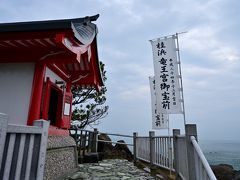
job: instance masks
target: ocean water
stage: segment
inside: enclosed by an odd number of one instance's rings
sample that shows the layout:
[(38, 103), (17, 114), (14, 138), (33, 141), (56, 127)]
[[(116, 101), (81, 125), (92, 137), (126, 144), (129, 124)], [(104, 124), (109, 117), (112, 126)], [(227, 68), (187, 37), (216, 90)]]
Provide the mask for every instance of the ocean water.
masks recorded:
[(199, 140), (199, 144), (206, 158), (211, 165), (224, 164), (228, 164), (233, 166), (235, 170), (240, 170), (240, 142), (226, 141), (221, 141)]

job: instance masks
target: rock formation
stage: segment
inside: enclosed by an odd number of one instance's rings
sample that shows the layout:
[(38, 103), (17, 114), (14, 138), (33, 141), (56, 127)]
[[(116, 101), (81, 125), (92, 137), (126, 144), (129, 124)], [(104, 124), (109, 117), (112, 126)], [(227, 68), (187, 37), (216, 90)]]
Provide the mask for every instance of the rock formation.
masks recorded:
[(233, 166), (226, 164), (220, 164), (218, 165), (211, 165), (211, 167), (215, 175), (218, 180), (240, 180), (240, 172), (235, 170), (234, 170)]
[[(117, 144), (114, 146), (110, 143), (98, 142), (98, 152), (101, 153), (102, 153), (104, 159), (109, 159), (117, 158), (126, 159), (130, 161), (134, 160), (133, 159), (133, 156), (131, 152), (126, 144)], [(110, 141), (111, 141), (110, 137), (108, 135), (104, 134), (100, 134), (98, 137), (99, 140)], [(116, 141), (120, 143), (126, 143), (122, 140)]]

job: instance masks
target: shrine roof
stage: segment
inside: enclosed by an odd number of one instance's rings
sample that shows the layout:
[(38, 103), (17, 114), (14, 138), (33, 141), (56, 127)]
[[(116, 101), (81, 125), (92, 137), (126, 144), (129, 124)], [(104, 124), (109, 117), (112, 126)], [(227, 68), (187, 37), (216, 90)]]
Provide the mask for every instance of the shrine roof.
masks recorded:
[(40, 21), (22, 22), (6, 23), (0, 23), (0, 63), (29, 62), (40, 63), (44, 63), (48, 66), (53, 68), (59, 74), (64, 75), (65, 79), (77, 85), (93, 85), (98, 88), (103, 85), (102, 74), (99, 65), (97, 46), (97, 41), (96, 37), (97, 33), (97, 26), (91, 21), (96, 21), (100, 15), (96, 15), (94, 16), (87, 16), (83, 18)]
[(87, 16), (83, 18), (66, 19), (56, 20), (36, 21), (23, 22), (5, 23), (0, 23), (0, 33), (7, 33), (22, 32), (26, 32), (47, 31), (51, 31), (72, 29), (74, 32), (75, 37), (81, 42), (81, 43), (86, 44), (93, 40), (94, 36), (97, 34), (97, 28), (95, 24), (94, 24), (90, 22), (98, 20), (99, 14), (98, 14), (94, 16)]

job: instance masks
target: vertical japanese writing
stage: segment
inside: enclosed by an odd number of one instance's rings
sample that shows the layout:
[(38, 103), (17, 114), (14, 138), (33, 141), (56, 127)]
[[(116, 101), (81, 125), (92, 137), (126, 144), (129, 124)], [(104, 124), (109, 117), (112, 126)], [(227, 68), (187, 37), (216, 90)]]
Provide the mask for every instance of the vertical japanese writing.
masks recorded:
[(166, 47), (164, 42), (159, 42), (156, 44), (157, 52), (158, 52), (157, 54), (160, 58), (159, 62), (160, 64), (160, 77), (161, 81), (160, 88), (162, 91), (162, 102), (161, 102), (163, 110), (164, 109), (170, 109), (170, 102), (169, 91), (170, 85), (168, 80), (169, 72), (167, 68), (169, 59), (165, 58), (165, 55), (167, 55), (167, 52)]
[(169, 59), (170, 65), (169, 63), (170, 69), (170, 79), (171, 87), (172, 101), (173, 106), (176, 106), (177, 105), (176, 100), (176, 95), (175, 84), (174, 71), (175, 67), (173, 66), (175, 66), (172, 59)]
[(179, 76), (177, 58), (176, 46), (175, 41), (175, 36), (171, 37), (155, 40), (157, 41), (152, 41), (153, 54), (154, 64), (155, 80), (156, 96), (158, 100), (157, 103), (157, 107), (159, 111), (163, 111), (165, 113), (182, 113), (182, 108), (180, 99), (180, 89)]
[(161, 113), (157, 110), (157, 106), (156, 89), (156, 82), (154, 77), (150, 77), (149, 79), (150, 85), (151, 94), (152, 110), (152, 128), (155, 129), (164, 129), (168, 127), (168, 115), (166, 114)]

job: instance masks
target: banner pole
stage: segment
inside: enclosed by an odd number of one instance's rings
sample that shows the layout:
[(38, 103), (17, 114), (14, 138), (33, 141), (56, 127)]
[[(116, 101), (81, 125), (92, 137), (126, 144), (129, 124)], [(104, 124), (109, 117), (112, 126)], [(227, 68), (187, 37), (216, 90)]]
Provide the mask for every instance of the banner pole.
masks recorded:
[[(182, 98), (182, 103), (183, 111), (184, 123), (184, 127), (185, 129), (186, 121), (185, 111), (185, 107), (184, 103), (185, 105), (184, 101), (183, 88), (182, 76), (181, 69), (180, 53), (179, 45), (178, 36), (178, 34), (180, 33), (176, 33), (177, 50), (179, 67), (180, 79), (182, 94), (181, 92)], [(185, 31), (184, 33), (186, 33)]]
[(169, 157), (168, 155), (169, 162), (170, 176), (171, 179), (172, 174), (171, 170), (172, 172), (172, 155), (171, 152), (172, 154), (171, 149), (170, 132), (169, 119), (169, 114), (168, 117), (168, 151)]
[[(161, 36), (160, 37), (149, 40), (151, 42), (158, 39), (162, 39), (170, 37), (172, 37), (172, 34), (169, 35)], [(183, 34), (188, 32), (186, 31), (182, 31), (184, 32), (179, 32), (176, 34)]]

